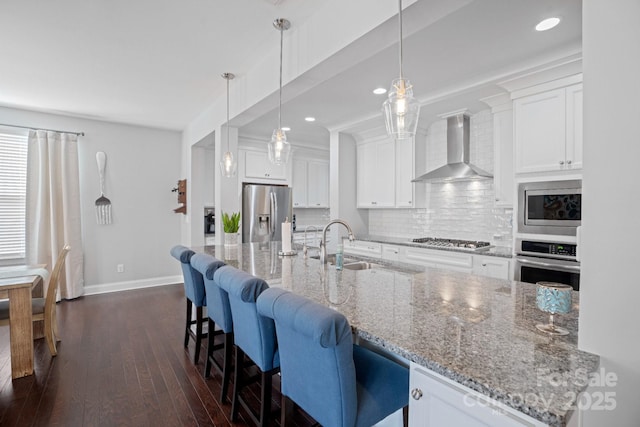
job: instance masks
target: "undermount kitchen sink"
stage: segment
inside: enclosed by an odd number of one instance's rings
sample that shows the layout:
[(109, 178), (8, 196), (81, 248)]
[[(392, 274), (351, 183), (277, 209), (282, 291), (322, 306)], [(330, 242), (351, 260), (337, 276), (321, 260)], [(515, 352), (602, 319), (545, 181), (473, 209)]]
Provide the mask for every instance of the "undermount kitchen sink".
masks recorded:
[[(374, 268), (382, 266), (380, 264), (364, 261), (359, 260), (347, 257), (343, 259), (343, 269), (354, 270), (365, 270)], [(327, 264), (331, 265), (335, 265), (335, 254), (328, 254), (327, 257)], [(319, 255), (316, 255), (308, 257), (314, 259), (320, 259)]]
[[(334, 254), (328, 254), (326, 260), (327, 258), (327, 263), (330, 264), (334, 265), (335, 263), (336, 255)], [(356, 261), (355, 259), (351, 258), (343, 258), (343, 262), (352, 262)], [(320, 255), (314, 255), (308, 258), (320, 260)]]
[(379, 267), (379, 264), (367, 262), (365, 261), (354, 261), (356, 262), (351, 262), (343, 264), (343, 268), (345, 269), (354, 270), (364, 270)]

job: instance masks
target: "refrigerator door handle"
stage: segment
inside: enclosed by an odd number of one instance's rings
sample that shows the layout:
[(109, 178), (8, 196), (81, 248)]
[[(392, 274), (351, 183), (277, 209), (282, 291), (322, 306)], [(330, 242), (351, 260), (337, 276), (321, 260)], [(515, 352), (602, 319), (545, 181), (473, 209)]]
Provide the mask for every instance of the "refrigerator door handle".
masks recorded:
[(275, 236), (276, 226), (275, 221), (277, 217), (277, 200), (275, 192), (271, 191), (270, 194), (270, 199), (271, 205), (270, 209), (271, 227), (271, 241)]

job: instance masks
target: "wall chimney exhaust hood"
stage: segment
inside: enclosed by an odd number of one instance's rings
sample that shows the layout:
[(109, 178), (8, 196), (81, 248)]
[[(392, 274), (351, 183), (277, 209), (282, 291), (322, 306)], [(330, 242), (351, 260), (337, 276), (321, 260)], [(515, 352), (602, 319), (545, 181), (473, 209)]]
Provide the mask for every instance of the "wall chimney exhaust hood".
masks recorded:
[(470, 129), (470, 116), (460, 113), (447, 117), (447, 164), (424, 174), (416, 178), (411, 182), (435, 182), (480, 179), (493, 178), (491, 174), (469, 163)]

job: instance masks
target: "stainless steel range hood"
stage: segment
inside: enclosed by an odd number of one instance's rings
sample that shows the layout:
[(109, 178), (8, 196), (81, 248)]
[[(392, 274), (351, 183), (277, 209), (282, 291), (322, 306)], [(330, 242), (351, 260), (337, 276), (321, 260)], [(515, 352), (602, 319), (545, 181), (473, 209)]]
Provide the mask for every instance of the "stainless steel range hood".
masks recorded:
[(470, 121), (469, 117), (463, 113), (447, 117), (447, 164), (424, 174), (416, 178), (411, 182), (429, 182), (463, 180), (493, 178), (491, 174), (469, 163), (470, 129)]

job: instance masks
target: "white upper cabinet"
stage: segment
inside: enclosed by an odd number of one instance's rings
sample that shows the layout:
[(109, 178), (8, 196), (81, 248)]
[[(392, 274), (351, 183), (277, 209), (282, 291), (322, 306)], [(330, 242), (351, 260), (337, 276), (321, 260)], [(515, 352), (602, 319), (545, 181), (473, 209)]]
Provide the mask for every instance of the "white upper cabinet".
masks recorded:
[(506, 93), (481, 99), (490, 106), (493, 116), (494, 160), (494, 174), (495, 206), (513, 207), (514, 196), (515, 192), (515, 184), (513, 146), (513, 102), (508, 94)]
[(414, 207), (414, 185), (411, 181), (414, 176), (414, 139), (395, 142), (391, 138), (385, 137), (374, 141), (361, 144), (357, 146), (357, 202), (358, 208), (392, 208), (396, 207), (407, 208)]
[(308, 207), (313, 208), (329, 208), (329, 162), (313, 161), (308, 161)]
[(532, 94), (514, 99), (515, 147), (515, 163), (516, 173), (523, 173), (580, 169), (582, 165), (582, 82), (569, 86)]
[(293, 192), (293, 208), (329, 208), (329, 162), (320, 160), (293, 159), (293, 176), (292, 180)]
[(583, 89), (582, 84), (578, 84), (566, 87), (566, 102), (567, 124), (567, 135), (566, 154), (568, 165), (574, 168), (582, 168), (583, 156)]
[(293, 161), (292, 180), (293, 208), (302, 208), (308, 206), (308, 201), (307, 164), (307, 160), (295, 159)]
[(514, 104), (515, 116), (516, 162), (516, 168), (518, 173), (560, 169), (564, 165), (565, 159), (566, 134), (565, 127), (565, 103), (564, 88), (551, 91), (515, 100)]
[(286, 165), (275, 165), (270, 162), (266, 152), (250, 151), (245, 151), (245, 162), (244, 177), (248, 179), (257, 179), (263, 181), (268, 180), (287, 181), (287, 170)]
[(385, 138), (384, 140), (362, 144), (357, 147), (357, 206), (360, 208), (385, 208), (394, 207), (395, 201), (395, 147), (393, 141)]
[(396, 156), (395, 169), (395, 206), (409, 208), (414, 207), (414, 185), (411, 181), (414, 176), (414, 138), (410, 140), (404, 140), (396, 143), (395, 152)]

